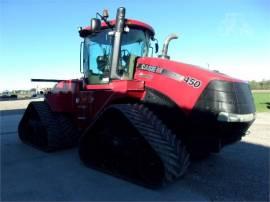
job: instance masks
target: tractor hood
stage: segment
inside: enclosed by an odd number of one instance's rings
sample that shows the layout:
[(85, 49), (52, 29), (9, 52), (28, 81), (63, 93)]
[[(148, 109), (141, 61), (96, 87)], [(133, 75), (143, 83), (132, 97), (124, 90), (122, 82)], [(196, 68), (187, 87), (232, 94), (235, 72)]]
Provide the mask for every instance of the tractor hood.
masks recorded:
[[(176, 101), (178, 105), (190, 112), (194, 109), (195, 105), (202, 110), (215, 110), (216, 113), (222, 112), (235, 113), (253, 113), (255, 110), (253, 105), (253, 101), (249, 86), (247, 82), (227, 76), (227, 75), (205, 69), (192, 65), (159, 58), (139, 58), (136, 67), (135, 79), (141, 80), (145, 80), (145, 86), (152, 89), (157, 89), (172, 100)], [(238, 102), (244, 103), (243, 107), (234, 107), (235, 104), (240, 104)], [(211, 106), (207, 104), (212, 99), (212, 104)], [(239, 95), (241, 97), (236, 97), (235, 95)], [(203, 102), (205, 104), (198, 104)]]
[(175, 61), (159, 58), (140, 58), (137, 64), (137, 68), (142, 69), (143, 69), (150, 72), (157, 73), (160, 71), (166, 76), (170, 75), (171, 78), (176, 80), (180, 82), (182, 81), (183, 83), (185, 77), (194, 77), (194, 79), (200, 80), (200, 85), (202, 85), (209, 82), (209, 80), (221, 80), (237, 82), (244, 82), (244, 81), (237, 79), (216, 71), (212, 71), (193, 65)]

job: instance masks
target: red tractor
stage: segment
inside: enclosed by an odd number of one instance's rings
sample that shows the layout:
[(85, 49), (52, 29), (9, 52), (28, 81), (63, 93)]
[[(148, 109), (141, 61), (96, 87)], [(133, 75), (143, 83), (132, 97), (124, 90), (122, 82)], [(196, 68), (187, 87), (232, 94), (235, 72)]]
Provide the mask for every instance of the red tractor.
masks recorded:
[[(152, 57), (154, 49), (158, 49), (153, 28), (142, 22), (125, 18), (125, 8), (121, 7), (117, 11), (116, 20), (108, 21), (108, 14), (105, 10), (101, 16), (98, 12), (99, 19), (94, 17), (91, 21), (91, 26), (79, 29), (79, 33), (83, 40), (81, 47), (82, 66), (83, 78), (78, 80), (47, 80), (58, 82), (52, 90), (45, 95), (45, 100), (41, 102), (31, 102), (27, 108), (19, 125), (19, 136), (22, 141), (45, 151), (53, 151), (79, 145), (79, 154), (82, 161), (89, 166), (144, 185), (153, 187), (163, 185), (173, 181), (183, 175), (187, 169), (191, 157), (205, 156), (213, 152), (217, 152), (226, 145), (239, 141), (246, 132), (255, 119), (255, 109), (251, 92), (248, 83), (214, 71), (210, 71), (196, 66), (170, 60), (167, 54), (169, 41), (178, 37), (171, 34), (165, 41), (161, 55), (157, 57)], [(46, 81), (40, 78), (36, 81)]]

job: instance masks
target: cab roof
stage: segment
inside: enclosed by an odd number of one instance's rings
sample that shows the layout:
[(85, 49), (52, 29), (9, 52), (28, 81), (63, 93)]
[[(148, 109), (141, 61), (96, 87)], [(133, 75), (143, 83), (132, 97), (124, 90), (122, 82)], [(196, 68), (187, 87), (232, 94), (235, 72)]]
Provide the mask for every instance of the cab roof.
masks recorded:
[[(156, 35), (155, 34), (154, 29), (149, 25), (140, 21), (131, 19), (126, 19), (126, 25), (131, 28), (147, 30), (150, 34), (152, 36)], [(80, 37), (85, 37), (91, 34), (91, 28), (92, 27), (89, 26), (85, 27), (79, 31)], [(101, 29), (107, 29), (108, 27), (106, 23), (104, 22), (102, 22), (101, 27)], [(112, 20), (108, 22), (113, 26), (115, 25), (116, 20)]]

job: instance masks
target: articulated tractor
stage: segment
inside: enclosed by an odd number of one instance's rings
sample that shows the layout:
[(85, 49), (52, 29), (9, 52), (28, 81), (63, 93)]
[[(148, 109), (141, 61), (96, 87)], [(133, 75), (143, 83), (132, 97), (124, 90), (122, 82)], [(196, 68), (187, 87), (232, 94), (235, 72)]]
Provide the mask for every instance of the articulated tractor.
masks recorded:
[(125, 8), (121, 7), (117, 11), (116, 20), (108, 20), (108, 13), (105, 9), (102, 14), (97, 13), (96, 18), (92, 18), (90, 25), (79, 30), (79, 34), (82, 39), (81, 50), (80, 71), (84, 74), (81, 79), (64, 80), (34, 79), (32, 81), (56, 81), (55, 87), (45, 94), (44, 101), (30, 102), (20, 122), (18, 129), (20, 139), (24, 142), (46, 152), (50, 152), (78, 146), (80, 159), (88, 166), (148, 187), (160, 187), (176, 180), (185, 174), (192, 158), (204, 157), (214, 152), (219, 152), (224, 146), (239, 141), (246, 133), (248, 129), (255, 119), (255, 109), (251, 92), (248, 83), (228, 76), (215, 71), (211, 71), (197, 66), (171, 60), (168, 54), (168, 48), (170, 41), (178, 37), (173, 33), (166, 38), (161, 53), (156, 57), (152, 56), (159, 51), (154, 29), (146, 23), (131, 19), (127, 19), (125, 15)]

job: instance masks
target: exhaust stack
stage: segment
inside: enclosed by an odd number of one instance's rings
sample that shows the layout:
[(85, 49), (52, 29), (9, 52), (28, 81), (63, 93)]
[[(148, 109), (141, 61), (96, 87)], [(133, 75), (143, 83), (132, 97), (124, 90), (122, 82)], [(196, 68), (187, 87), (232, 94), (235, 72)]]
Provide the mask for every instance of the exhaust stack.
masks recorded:
[(113, 49), (112, 60), (110, 76), (111, 79), (119, 79), (120, 77), (117, 73), (117, 69), (119, 64), (120, 50), (121, 46), (121, 42), (122, 34), (124, 30), (125, 22), (125, 9), (124, 7), (120, 7), (117, 11), (115, 28), (114, 33), (114, 40)]
[(178, 39), (178, 35), (176, 34), (170, 34), (165, 40), (163, 45), (162, 54), (158, 56), (161, 58), (168, 59), (170, 59), (170, 55), (169, 57), (167, 53), (168, 52), (168, 48), (170, 41), (174, 39)]

